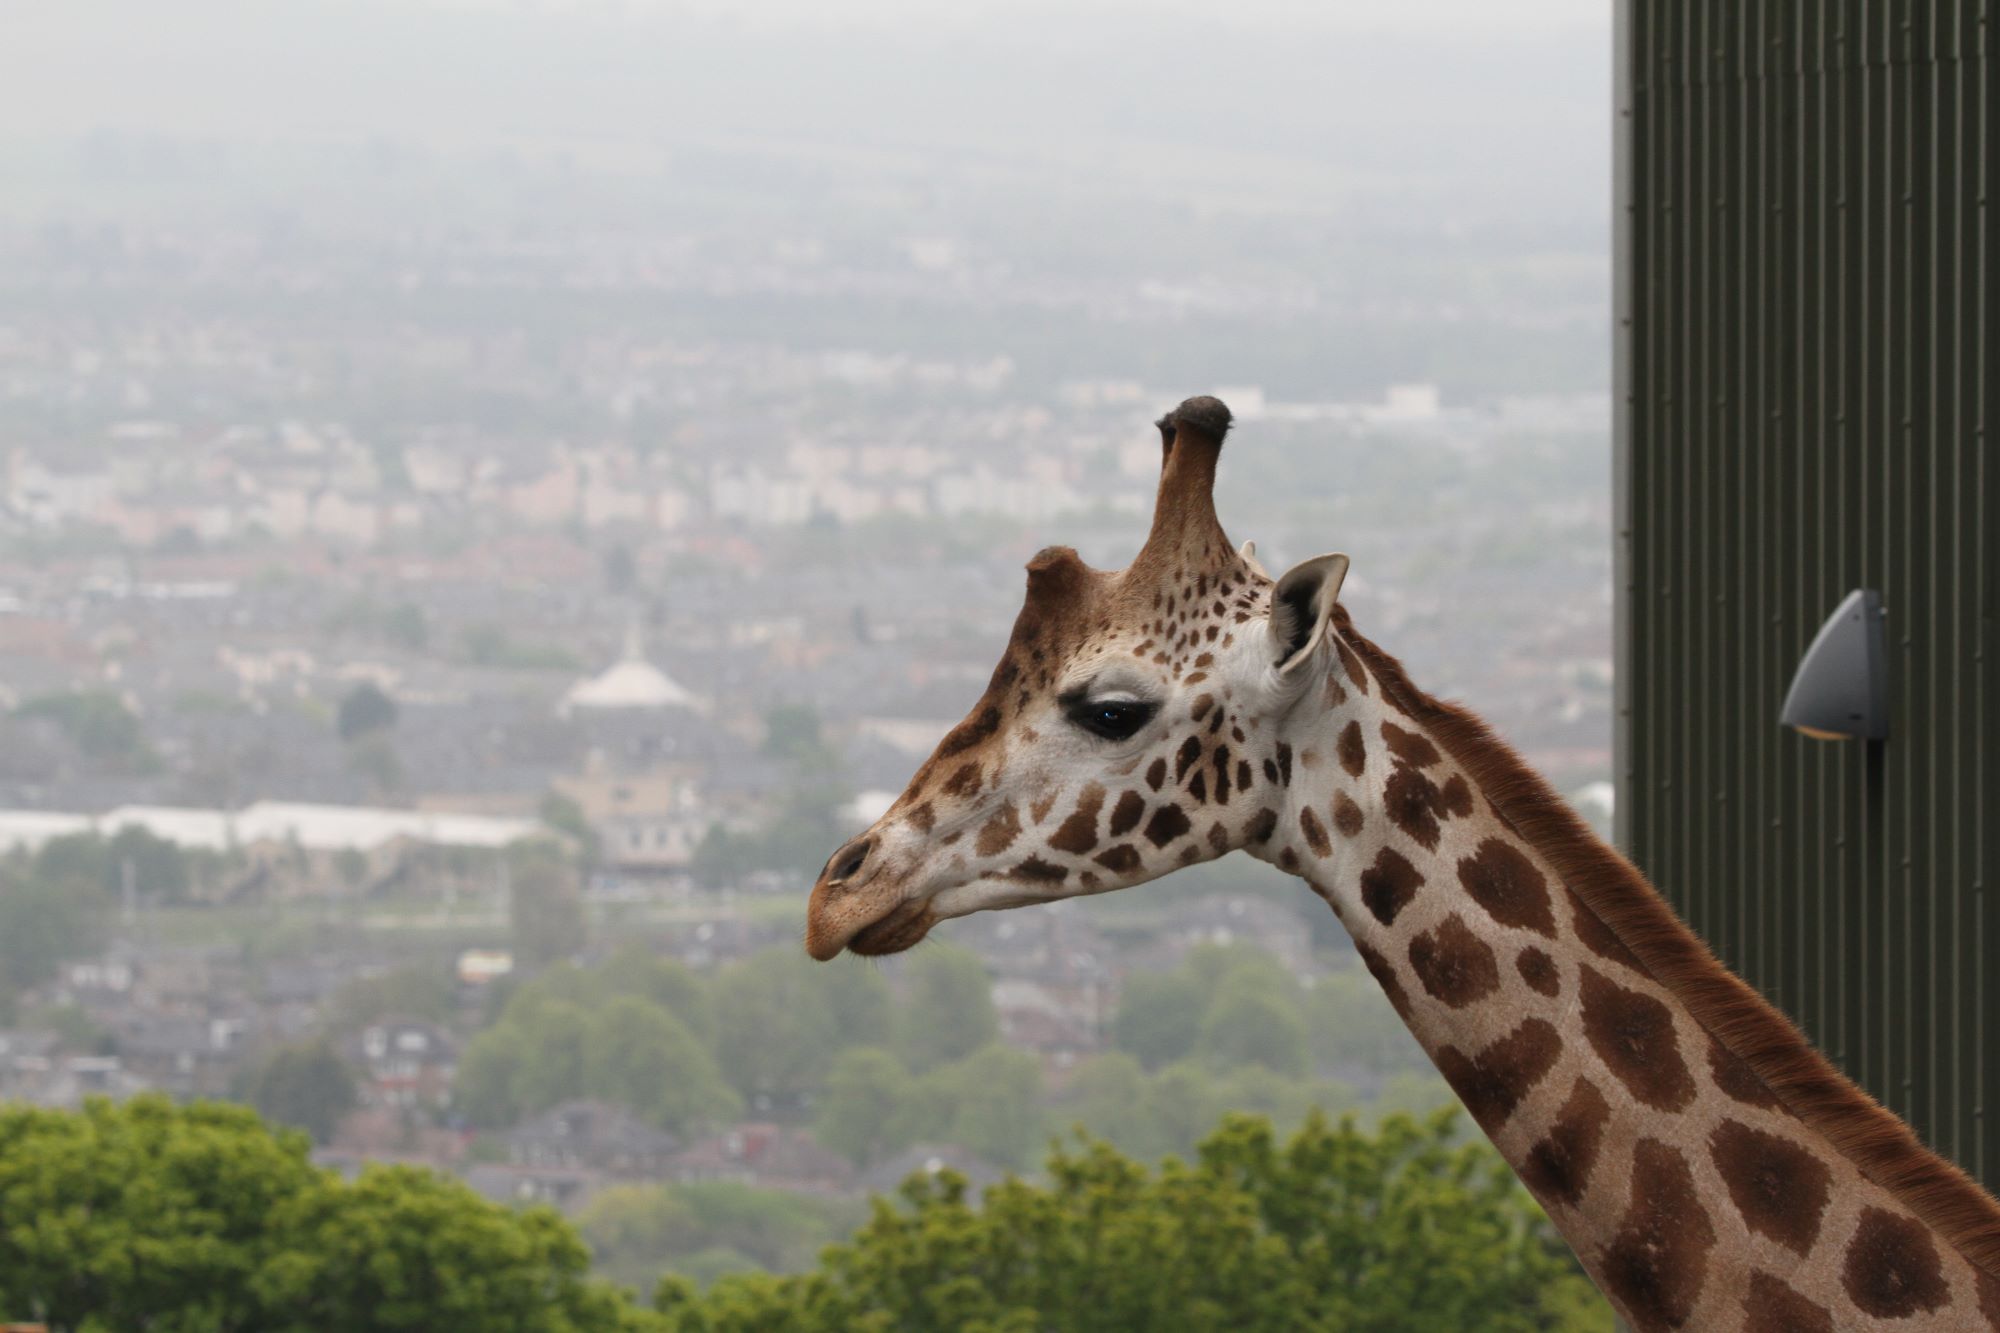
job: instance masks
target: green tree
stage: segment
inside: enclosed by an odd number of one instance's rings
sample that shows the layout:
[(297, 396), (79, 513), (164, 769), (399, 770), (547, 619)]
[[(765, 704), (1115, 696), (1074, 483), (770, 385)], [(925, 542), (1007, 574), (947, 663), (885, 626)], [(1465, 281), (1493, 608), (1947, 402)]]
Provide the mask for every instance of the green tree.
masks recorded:
[(544, 824), (573, 838), (587, 859), (595, 860), (598, 848), (597, 835), (581, 805), (575, 800), (559, 791), (550, 791), (542, 798), (538, 808), (538, 816)]
[(381, 626), (384, 636), (390, 643), (407, 652), (419, 653), (428, 645), (430, 630), (428, 618), (423, 609), (414, 603), (405, 601), (397, 604), (384, 613)]
[(343, 742), (352, 743), (366, 736), (393, 729), (398, 719), (399, 711), (395, 701), (373, 681), (362, 681), (347, 692), (338, 705), (336, 720), (337, 733)]
[(511, 1126), (525, 1113), (518, 1094), (525, 1081), (524, 1069), (533, 1057), (533, 1043), (520, 1025), (501, 1022), (475, 1036), (462, 1051), (453, 1087), (455, 1107), (476, 1127), (494, 1129)]
[(821, 721), (816, 710), (810, 704), (782, 704), (769, 709), (764, 715), (765, 737), (761, 750), (766, 756), (812, 765), (828, 764), (833, 757), (824, 738)]
[(880, 971), (866, 959), (846, 955), (827, 963), (812, 963), (806, 968), (814, 1003), (822, 1007), (832, 1020), (838, 1046), (887, 1045), (892, 1041), (897, 1020), (895, 995)]
[(815, 1134), (822, 1144), (862, 1168), (907, 1146), (897, 1127), (913, 1096), (913, 1081), (900, 1062), (886, 1050), (873, 1047), (854, 1047), (843, 1052), (830, 1069), (815, 1121)]
[(1315, 1117), (1284, 1143), (1259, 1119), (1233, 1116), (1206, 1139), (1192, 1164), (1170, 1159), (1156, 1174), (1097, 1141), (1053, 1153), (1045, 1186), (1010, 1180), (989, 1188), (976, 1208), (956, 1176), (913, 1177), (895, 1202), (882, 1199), (853, 1241), (828, 1251), (818, 1272), (791, 1278), (727, 1277), (701, 1296), (682, 1280), (662, 1281), (655, 1300), (674, 1328), (688, 1333), (955, 1328), (1093, 1333), (1133, 1330), (1264, 1330), (1365, 1329), (1393, 1333), (1609, 1330), (1611, 1317), (1538, 1209), (1487, 1144), (1462, 1140), (1452, 1112), (1423, 1120), (1395, 1116), (1373, 1132)]
[(105, 845), (105, 888), (120, 891), (129, 865), (132, 885), (137, 892), (151, 899), (167, 902), (180, 902), (187, 897), (193, 879), (189, 858), (178, 845), (160, 838), (141, 826), (128, 824), (118, 829)]
[(602, 1272), (615, 1281), (641, 1287), (650, 1285), (666, 1270), (703, 1279), (741, 1271), (795, 1272), (811, 1268), (823, 1248), (848, 1234), (866, 1218), (866, 1206), (853, 1201), (756, 1188), (736, 1182), (717, 1181), (668, 1186), (629, 1186), (610, 1189), (596, 1197), (575, 1219)]
[(821, 983), (813, 964), (792, 947), (763, 950), (722, 970), (712, 987), (716, 1055), (730, 1083), (754, 1106), (802, 1100), (819, 1086), (833, 1058), (846, 1043), (832, 1013), (819, 1000)]
[(900, 1048), (908, 1067), (919, 1072), (970, 1054), (994, 1039), (998, 1032), (997, 1017), (991, 999), (991, 981), (980, 958), (965, 949), (945, 945), (913, 954), (908, 965), (908, 994), (901, 1010)]
[(1056, 1123), (1080, 1128), (1107, 1140), (1122, 1151), (1142, 1161), (1152, 1161), (1179, 1146), (1168, 1143), (1155, 1120), (1149, 1100), (1149, 1079), (1136, 1057), (1121, 1051), (1106, 1053), (1081, 1063), (1073, 1072), (1056, 1107)]
[(613, 1000), (592, 1016), (584, 1044), (582, 1089), (592, 1096), (624, 1106), (662, 1128), (684, 1135), (729, 1119), (741, 1110), (741, 1101), (725, 1080), (711, 1055), (689, 1029), (666, 1010), (644, 998), (630, 994)]
[(22, 718), (43, 718), (52, 722), (86, 756), (115, 770), (127, 772), (154, 772), (159, 766), (140, 720), (119, 695), (106, 690), (83, 690), (38, 695), (22, 702), (14, 712)]
[(163, 1333), (314, 1333), (331, 1328), (388, 1332), (510, 1330), (526, 1333), (632, 1333), (661, 1327), (661, 1320), (588, 1276), (588, 1252), (569, 1225), (547, 1209), (515, 1210), (487, 1203), (460, 1183), (410, 1168), (369, 1168), (352, 1184), (310, 1165), (307, 1137), (294, 1131), (271, 1132), (248, 1107), (211, 1103), (177, 1107), (160, 1095), (145, 1095), (119, 1105), (93, 1099), (79, 1113), (0, 1105), (0, 1320), (44, 1321), (55, 1333), (142, 1329)]
[(1178, 1061), (1192, 1052), (1207, 1004), (1207, 990), (1196, 977), (1177, 970), (1163, 973), (1133, 973), (1125, 979), (1112, 1025), (1112, 1036), (1115, 1047), (1136, 1057), (1150, 1071)]
[(954, 1109), (948, 1132), (949, 1140), (1000, 1166), (1021, 1167), (1043, 1138), (1041, 1062), (1031, 1053), (995, 1042), (953, 1064), (934, 1070), (927, 1080), (949, 1093)]
[(589, 1252), (568, 1224), (546, 1208), (516, 1212), (488, 1204), (461, 1183), (409, 1167), (371, 1166), (351, 1185), (302, 1191), (284, 1203), (274, 1221), (286, 1244), (254, 1277), (252, 1287), (273, 1321), (261, 1327), (305, 1333), (321, 1329), (428, 1330), (530, 1329), (558, 1333), (641, 1327), (649, 1321), (617, 1294), (588, 1280)]
[(620, 946), (598, 971), (592, 990), (600, 999), (633, 994), (647, 999), (669, 1012), (707, 1045), (713, 1037), (713, 1018), (704, 981), (678, 960), (656, 956), (646, 945), (633, 939)]
[(357, 1104), (357, 1093), (353, 1074), (327, 1041), (321, 1040), (302, 1045), (279, 1048), (245, 1072), (238, 1080), (237, 1093), (269, 1120), (305, 1130), (318, 1144), (331, 1141), (342, 1117)]
[(1212, 999), (1203, 1018), (1195, 1049), (1214, 1068), (1225, 1069), (1254, 1064), (1289, 1075), (1303, 1075), (1308, 1064), (1307, 1033), (1297, 1008), (1249, 978), (1233, 974), (1225, 979)]
[(586, 1043), (592, 1024), (592, 1013), (585, 1006), (566, 1000), (555, 1000), (529, 1009), (517, 1021), (526, 1043), (524, 1058), (514, 1076), (513, 1095), (519, 1115), (531, 1115), (579, 1095), (583, 1090)]
[(553, 846), (546, 843), (527, 843), (510, 852), (508, 863), (510, 888), (509, 907), (511, 932), (517, 961), (531, 969), (575, 954), (585, 943), (586, 929), (576, 872)]
[(336, 992), (325, 1010), (324, 1028), (337, 1036), (350, 1033), (385, 1018), (415, 1019), (444, 1024), (454, 1019), (458, 1006), (456, 986), (449, 961), (443, 958), (403, 963), (378, 976), (365, 977), (345, 984)]
[(272, 1216), (291, 1199), (321, 1187), (322, 1177), (308, 1162), (304, 1134), (270, 1134), (249, 1108), (209, 1103), (178, 1109), (162, 1096), (148, 1094), (119, 1105), (94, 1100), (79, 1114), (0, 1105), (0, 1302), (0, 1316), (46, 1321), (55, 1330), (147, 1328), (193, 1333), (199, 1330), (260, 1328), (265, 1311), (251, 1284), (283, 1245)]
[(101, 936), (107, 907), (95, 884), (32, 874), (22, 879), (0, 872), (0, 998), (6, 998), (51, 979), (62, 962), (89, 952)]
[(1406, 1071), (1429, 1071), (1433, 1066), (1384, 995), (1379, 984), (1361, 968), (1357, 958), (1350, 967), (1319, 979), (1305, 1010), (1317, 1061), (1323, 1068), (1356, 1070), (1380, 1077)]

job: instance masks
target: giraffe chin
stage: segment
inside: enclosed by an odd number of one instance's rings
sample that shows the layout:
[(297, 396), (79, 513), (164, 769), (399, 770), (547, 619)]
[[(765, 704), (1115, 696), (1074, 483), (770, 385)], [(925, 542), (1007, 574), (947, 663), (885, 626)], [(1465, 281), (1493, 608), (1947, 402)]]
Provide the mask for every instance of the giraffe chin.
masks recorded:
[(926, 903), (918, 901), (901, 903), (887, 915), (856, 932), (846, 943), (847, 951), (864, 956), (884, 956), (908, 950), (925, 938), (938, 919)]

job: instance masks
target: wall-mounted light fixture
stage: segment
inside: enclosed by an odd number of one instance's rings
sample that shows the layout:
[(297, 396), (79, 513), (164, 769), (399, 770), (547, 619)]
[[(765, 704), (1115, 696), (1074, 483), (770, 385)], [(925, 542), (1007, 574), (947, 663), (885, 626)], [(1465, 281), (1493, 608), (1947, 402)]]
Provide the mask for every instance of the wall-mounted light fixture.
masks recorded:
[(1888, 737), (1888, 699), (1885, 615), (1878, 592), (1860, 588), (1849, 595), (1823, 625), (1799, 665), (1781, 712), (1781, 723), (1817, 740), (1865, 739), (1879, 741)]

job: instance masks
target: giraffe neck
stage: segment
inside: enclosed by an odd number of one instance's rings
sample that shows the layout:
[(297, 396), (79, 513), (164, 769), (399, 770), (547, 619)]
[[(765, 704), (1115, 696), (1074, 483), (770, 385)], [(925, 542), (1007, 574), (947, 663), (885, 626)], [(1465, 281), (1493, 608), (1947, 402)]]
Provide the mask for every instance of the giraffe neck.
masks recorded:
[(1551, 791), (1471, 717), (1415, 691), (1396, 663), (1357, 635), (1342, 615), (1327, 682), (1282, 725), (1294, 770), (1277, 830), (1259, 854), (1305, 879), (1347, 925), (1359, 954), (1437, 1067), (1623, 1316), (1637, 1329), (2000, 1328), (2000, 1208), (1816, 1056), (1786, 1021), (1716, 963), (1636, 872), (1584, 828)]

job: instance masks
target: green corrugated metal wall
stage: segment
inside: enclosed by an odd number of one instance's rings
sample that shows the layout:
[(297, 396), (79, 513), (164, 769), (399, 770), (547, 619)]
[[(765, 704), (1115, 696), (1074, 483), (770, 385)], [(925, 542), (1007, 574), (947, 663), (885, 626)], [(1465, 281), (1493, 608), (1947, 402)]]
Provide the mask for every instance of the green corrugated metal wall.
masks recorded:
[[(1618, 19), (1616, 275), (1619, 528), (1619, 835), (1623, 845), (1728, 963), (1788, 1011), (1842, 1067), (1990, 1186), (2000, 1184), (2000, 772), (2000, 467), (1989, 426), (2000, 358), (1994, 212), (1988, 205), (1999, 143), (1992, 0), (1623, 0)], [(1808, 741), (1778, 727), (1778, 708), (1802, 651), (1845, 592), (1877, 587), (1888, 609), (1893, 732), (1885, 746)]]

